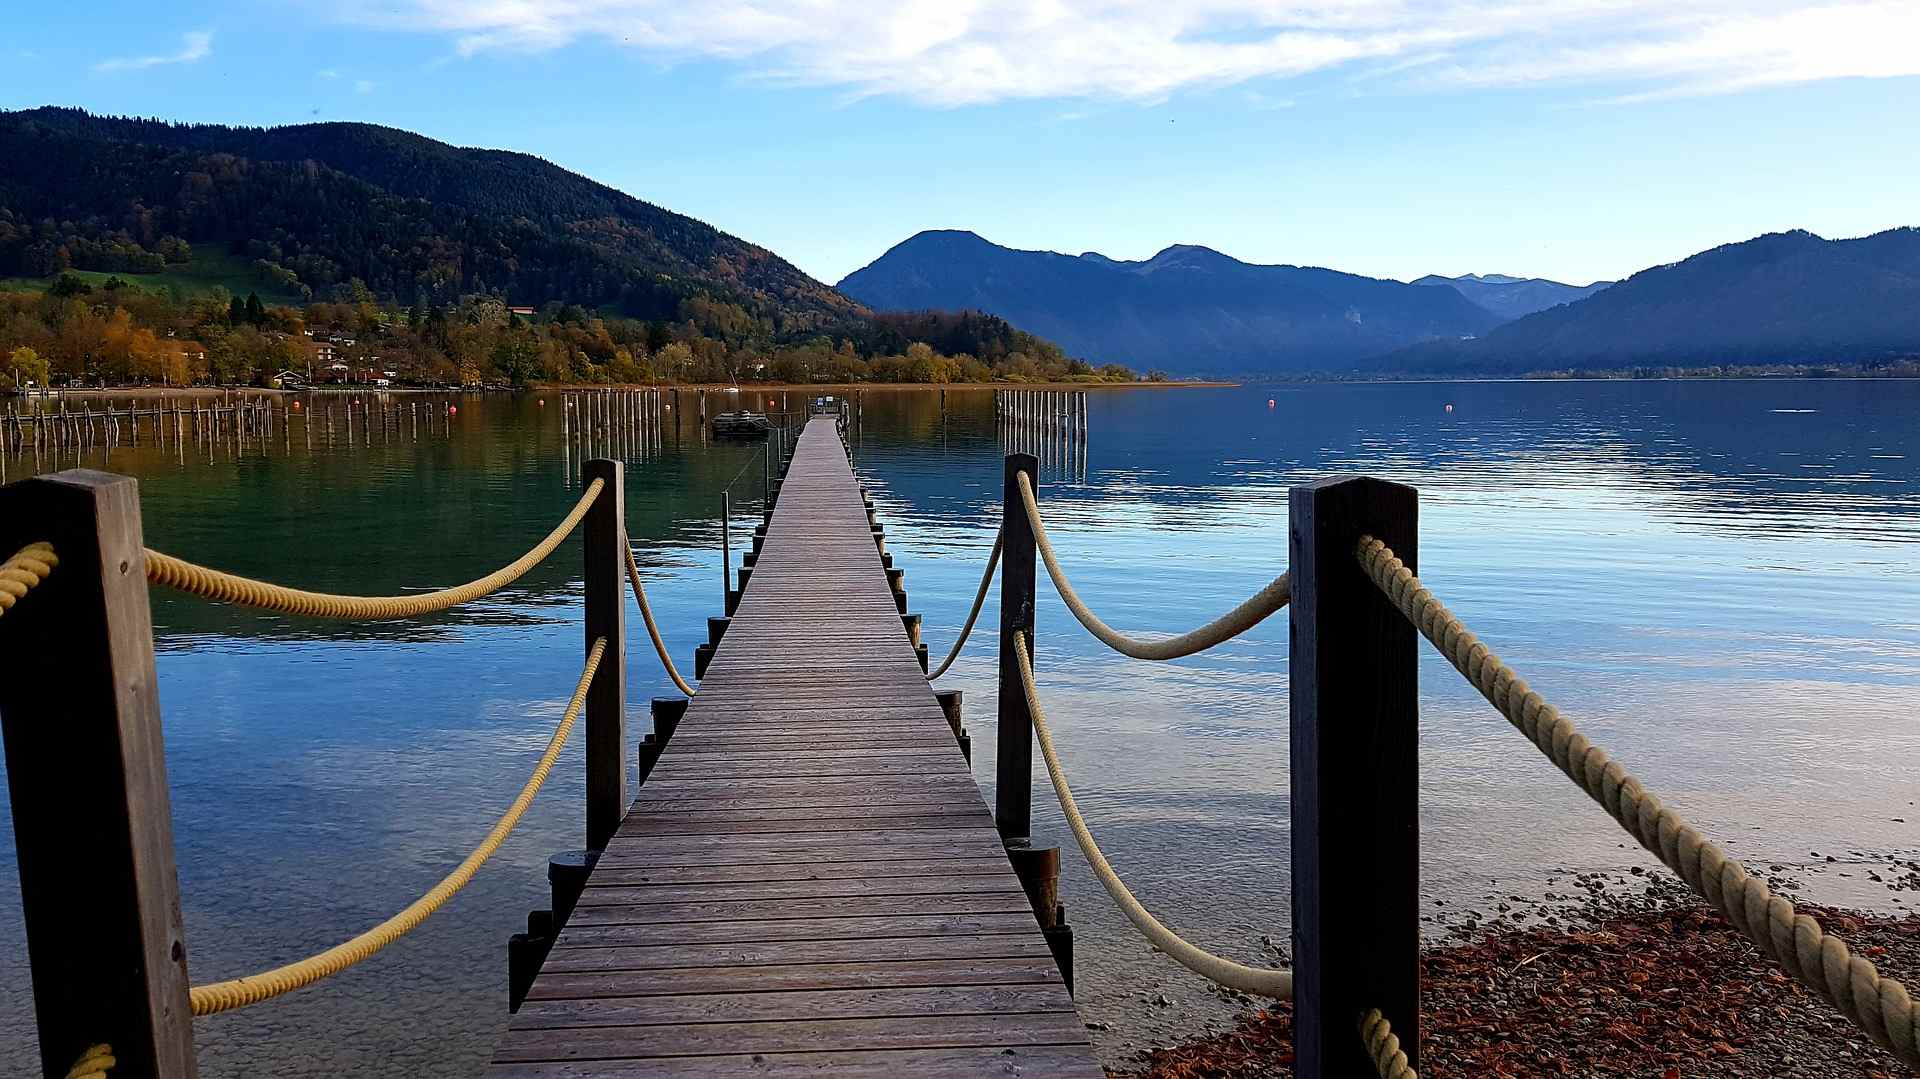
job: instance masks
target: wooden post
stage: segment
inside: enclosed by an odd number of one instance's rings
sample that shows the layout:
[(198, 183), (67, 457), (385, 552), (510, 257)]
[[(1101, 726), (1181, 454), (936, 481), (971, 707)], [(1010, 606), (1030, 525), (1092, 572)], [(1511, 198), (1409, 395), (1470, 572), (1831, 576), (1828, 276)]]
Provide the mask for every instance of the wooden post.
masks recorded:
[(731, 509), (729, 492), (723, 491), (721, 496), (723, 592), (723, 598), (733, 590), (731, 571), (730, 538), (730, 521)]
[(1035, 594), (1035, 541), (1017, 481), (1023, 472), (1032, 484), (1037, 499), (1039, 493), (1038, 460), (1030, 454), (1015, 454), (1005, 457), (1003, 484), (1003, 525), (995, 809), (996, 824), (1004, 842), (1026, 842), (1031, 834), (1032, 722), (1016, 658), (1014, 633), (1025, 634), (1030, 656), (1033, 649)]
[(60, 1078), (88, 1047), (109, 1043), (118, 1061), (113, 1079), (193, 1077), (196, 1073), (188, 979), (153, 653), (137, 482), (93, 470), (73, 470), (0, 488), (0, 544), (8, 555), (32, 541), (51, 541), (60, 561), (52, 574), (0, 619), (0, 653), (7, 656), (8, 677), (0, 681), (0, 708), (43, 1075)]
[(1368, 1009), (1379, 1008), (1391, 1024), (1413, 1068), (1420, 1065), (1417, 637), (1414, 629), (1366, 576), (1354, 554), (1362, 534), (1384, 540), (1413, 569), (1417, 553), (1417, 491), (1370, 477), (1322, 480), (1291, 489), (1290, 560), (1292, 575), (1290, 670), (1292, 868), (1296, 1075), (1303, 1079), (1373, 1079), (1376, 1073), (1358, 1034), (1357, 1021)]
[(603, 480), (605, 485), (584, 519), (585, 648), (590, 651), (596, 639), (604, 637), (608, 644), (585, 701), (586, 791), (586, 848), (602, 850), (620, 823), (626, 808), (627, 755), (625, 748), (625, 720), (624, 547), (625, 543), (623, 465), (617, 460), (593, 459), (584, 463), (583, 481)]

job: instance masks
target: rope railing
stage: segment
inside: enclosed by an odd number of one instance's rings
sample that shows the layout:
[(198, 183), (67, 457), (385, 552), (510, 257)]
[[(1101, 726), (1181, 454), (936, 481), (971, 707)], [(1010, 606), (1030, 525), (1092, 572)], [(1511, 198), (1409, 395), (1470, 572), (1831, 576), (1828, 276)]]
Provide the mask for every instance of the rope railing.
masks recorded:
[(1290, 999), (1294, 990), (1291, 972), (1247, 966), (1214, 954), (1189, 942), (1156, 919), (1132, 894), (1099, 849), (1079, 811), (1059, 761), (1040, 700), (1024, 633), (1014, 634), (1014, 650), (1032, 724), (1050, 778), (1070, 829), (1094, 873), (1122, 912), (1155, 948), (1190, 970), (1224, 987), (1271, 998)]
[(337, 973), (367, 959), (418, 926), (463, 888), (513, 831), (546, 780), (577, 719), (608, 644), (606, 638), (597, 639), (589, 651), (578, 684), (546, 748), (518, 795), (477, 847), (455, 869), (421, 897), (390, 918), (351, 939), (308, 958), (255, 975), (194, 987), (190, 990), (191, 1014), (198, 1017), (245, 1007), (289, 993)]
[(105, 1079), (117, 1063), (110, 1045), (97, 1044), (90, 1047), (78, 1057), (66, 1074), (65, 1079)]
[(1418, 1079), (1418, 1073), (1411, 1065), (1388, 1021), (1379, 1009), (1371, 1009), (1360, 1018), (1359, 1031), (1368, 1056), (1373, 1063), (1380, 1079)]
[(1291, 596), (1291, 574), (1285, 572), (1252, 596), (1216, 620), (1181, 635), (1155, 640), (1136, 638), (1117, 631), (1096, 616), (1074, 590), (1059, 563), (1046, 532), (1030, 480), (1024, 472), (1018, 473), (1018, 484), (1037, 547), (1049, 575), (1066, 606), (1092, 635), (1121, 654), (1141, 660), (1169, 660), (1198, 653), (1238, 636), (1286, 606)]
[(631, 547), (625, 547), (627, 574), (646, 628), (657, 655), (671, 680), (678, 689), (690, 699), (697, 692), (681, 675), (671, 658), (650, 606)]
[(210, 569), (149, 548), (145, 552), (147, 580), (211, 600), (307, 617), (368, 620), (398, 619), (436, 612), (479, 599), (519, 579), (556, 549), (578, 525), (603, 489), (604, 480), (594, 479), (573, 508), (549, 534), (520, 558), (485, 577), (447, 589), (405, 596), (353, 596), (305, 591)]
[(4, 614), (46, 578), (58, 564), (58, 558), (52, 545), (46, 542), (36, 542), (26, 545), (0, 564), (0, 616)]
[(936, 669), (926, 677), (929, 682), (936, 680), (946, 673), (960, 653), (970, 637), (990, 590), (994, 575), (1001, 557), (1004, 541), (1004, 531), (996, 534), (988, 561), (970, 611), (950, 651)]
[(1621, 826), (1802, 984), (1819, 994), (1909, 1067), (1920, 1068), (1920, 1008), (1899, 981), (1881, 976), (1871, 961), (1852, 954), (1845, 942), (1796, 909), (1649, 792), (1616, 761), (1591, 741), (1463, 625), (1419, 580), (1383, 542), (1363, 536), (1356, 553), (1362, 567), (1383, 593), (1474, 687), (1563, 772), (1600, 804)]

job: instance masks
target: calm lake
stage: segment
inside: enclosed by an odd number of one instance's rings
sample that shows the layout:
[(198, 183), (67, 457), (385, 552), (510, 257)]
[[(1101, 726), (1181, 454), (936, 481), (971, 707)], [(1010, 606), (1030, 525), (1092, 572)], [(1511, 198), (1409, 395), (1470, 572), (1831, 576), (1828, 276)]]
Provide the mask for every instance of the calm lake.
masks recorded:
[[(1920, 392), (1920, 384), (1889, 381), (1411, 384), (1094, 391), (1084, 454), (1047, 446), (1042, 501), (1056, 546), (1080, 592), (1109, 623), (1134, 632), (1182, 632), (1232, 606), (1286, 568), (1288, 485), (1333, 472), (1370, 472), (1420, 488), (1423, 579), (1488, 642), (1663, 797), (1750, 862), (1808, 870), (1811, 897), (1898, 910), (1912, 899), (1865, 889), (1847, 867), (1920, 847)], [(510, 589), (471, 607), (405, 624), (341, 625), (224, 609), (155, 591), (158, 661), (192, 974), (198, 982), (253, 972), (338, 942), (412, 901), (471, 849), (524, 780), (577, 678), (581, 649), (578, 541)], [(83, 463), (140, 477), (148, 544), (194, 561), (320, 590), (387, 594), (468, 580), (519, 555), (575, 501), (578, 452), (563, 439), (558, 394), (466, 398), (421, 430), (306, 445), (299, 432), (213, 451), (142, 446), (88, 453)], [(1288, 934), (1287, 619), (1283, 615), (1213, 652), (1162, 665), (1109, 653), (1070, 618), (1042, 578), (1038, 676), (1083, 810), (1112, 861), (1151, 909), (1201, 943), (1247, 961), (1269, 960)], [(283, 1000), (196, 1023), (204, 1075), (474, 1074), (505, 1024), (505, 941), (546, 898), (545, 858), (582, 840), (579, 739), (519, 831), (465, 892), (415, 933), (365, 965)], [(1657, 866), (1423, 644), (1422, 839), (1426, 902), (1470, 909), (1492, 893), (1541, 897), (1569, 872)], [(983, 391), (873, 391), (853, 440), (936, 663), (965, 615), (998, 523), (1003, 441)], [(627, 446), (629, 528), (673, 654), (685, 669), (721, 601), (719, 491), (741, 471), (736, 538), (752, 531), (759, 470), (750, 447), (705, 442), (692, 422)], [(1145, 947), (1069, 849), (1062, 884), (1077, 941), (1078, 1002), (1109, 1062), (1226, 1021), (1235, 1007)], [(11, 841), (0, 854), (0, 1057), (22, 1075), (36, 1052)], [(993, 776), (993, 614), (940, 685), (964, 690), (982, 788)], [(636, 731), (647, 731), (646, 699), (673, 692), (631, 614), (629, 692)], [(1072, 846), (1041, 774), (1036, 777), (1036, 840)], [(33, 471), (32, 455), (7, 459), (9, 480)]]

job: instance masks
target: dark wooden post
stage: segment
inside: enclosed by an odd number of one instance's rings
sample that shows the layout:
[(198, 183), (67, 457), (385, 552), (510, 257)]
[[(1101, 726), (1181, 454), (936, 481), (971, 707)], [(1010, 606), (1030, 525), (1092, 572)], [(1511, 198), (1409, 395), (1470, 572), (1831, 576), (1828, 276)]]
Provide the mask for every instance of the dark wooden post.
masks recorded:
[(726, 594), (732, 591), (730, 543), (730, 518), (731, 512), (730, 493), (724, 490), (721, 494), (723, 591), (723, 602)]
[(1036, 551), (1033, 533), (1017, 481), (1024, 472), (1039, 497), (1038, 459), (1028, 454), (1011, 454), (1005, 458), (1003, 490), (1003, 524), (995, 809), (996, 824), (1004, 842), (1027, 841), (1031, 835), (1032, 723), (1016, 656), (1014, 634), (1026, 636), (1030, 656), (1034, 648)]
[(602, 850), (618, 826), (626, 808), (627, 755), (625, 748), (625, 721), (624, 546), (626, 542), (622, 462), (595, 458), (584, 463), (583, 482), (601, 479), (606, 483), (584, 519), (585, 649), (590, 652), (596, 639), (604, 637), (608, 644), (585, 701), (586, 794), (586, 848)]
[(137, 484), (134, 480), (91, 470), (73, 470), (0, 488), (0, 559), (33, 541), (51, 541), (60, 562), (51, 575), (0, 619), (0, 653), (7, 656), (8, 676), (0, 681), (0, 707), (43, 1075), (58, 1078), (93, 1044), (110, 1044), (117, 1059), (114, 1079), (193, 1077), (196, 1073), (184, 940), (156, 682)]
[(1389, 544), (1412, 569), (1417, 556), (1417, 492), (1407, 486), (1362, 477), (1322, 480), (1291, 489), (1290, 560), (1292, 575), (1290, 670), (1292, 862), (1296, 1075), (1303, 1079), (1373, 1079), (1376, 1073), (1358, 1035), (1358, 1018), (1378, 1007), (1390, 1022), (1412, 1066), (1420, 1065), (1419, 1015), (1417, 642), (1415, 630), (1367, 577), (1354, 556), (1359, 538), (1367, 533)]

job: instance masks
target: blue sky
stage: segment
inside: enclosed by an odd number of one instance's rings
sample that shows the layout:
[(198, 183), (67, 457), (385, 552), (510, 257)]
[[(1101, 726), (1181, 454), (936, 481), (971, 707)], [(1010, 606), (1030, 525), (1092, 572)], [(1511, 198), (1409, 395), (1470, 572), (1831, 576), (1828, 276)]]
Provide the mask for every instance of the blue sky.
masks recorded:
[(1171, 243), (1203, 243), (1249, 261), (1310, 264), (1387, 277), (1490, 271), (1584, 281), (1612, 277), (1766, 231), (1800, 227), (1837, 237), (1920, 223), (1920, 4), (1910, 0), (1560, 0), (1068, 0), (853, 3), (842, 0), (568, 0), (455, 0), (142, 4), (33, 5), (12, 15), (0, 55), (0, 109), (56, 104), (182, 120), (265, 125), (337, 119), (391, 124), (454, 143), (525, 150), (768, 247), (830, 283), (922, 228), (969, 228), (1002, 245), (1142, 258)]

